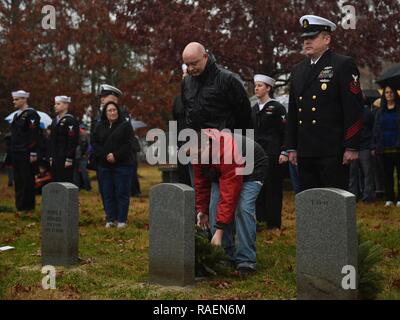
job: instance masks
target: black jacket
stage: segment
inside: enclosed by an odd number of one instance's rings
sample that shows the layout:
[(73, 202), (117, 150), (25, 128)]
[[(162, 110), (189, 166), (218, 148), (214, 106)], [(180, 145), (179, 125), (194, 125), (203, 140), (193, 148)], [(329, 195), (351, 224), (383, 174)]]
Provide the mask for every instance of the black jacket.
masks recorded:
[(276, 100), (271, 100), (266, 103), (261, 111), (260, 111), (258, 102), (252, 109), (252, 118), (254, 129), (255, 141), (261, 145), (267, 155), (278, 155), (285, 151), (284, 145), (285, 137), (286, 111), (285, 107)]
[(182, 102), (182, 98), (179, 96), (175, 98), (172, 110), (172, 117), (174, 121), (177, 121), (177, 125), (178, 133), (184, 129), (187, 128), (186, 120), (186, 116), (183, 103)]
[(50, 143), (51, 147), (50, 156), (53, 162), (58, 162), (64, 163), (67, 159), (72, 162), (75, 158), (75, 155), (79, 140), (79, 123), (71, 114), (67, 114), (58, 121), (54, 119), (50, 128), (51, 132), (50, 139)]
[(203, 73), (199, 76), (186, 76), (182, 84), (182, 101), (185, 109), (187, 122), (188, 126), (195, 129), (204, 128), (215, 128), (221, 130), (227, 128), (233, 130), (234, 128), (241, 129), (251, 128), (251, 110), (250, 103), (243, 85), (238, 76), (231, 72), (218, 66), (215, 59), (212, 54), (209, 54), (207, 65)]
[[(382, 108), (378, 109), (375, 115), (373, 130), (372, 149), (377, 151), (375, 152), (379, 153), (383, 153), (384, 149), (383, 137), (385, 129), (385, 128), (382, 127), (381, 118), (382, 120), (382, 113), (388, 112), (386, 108), (380, 107)], [(400, 107), (395, 107), (397, 108), (391, 112), (396, 112), (397, 116), (398, 129), (396, 143), (394, 147), (400, 149)]]
[(40, 117), (36, 111), (32, 108), (28, 108), (18, 115), (19, 116), (15, 115), (11, 125), (11, 133), (10, 152), (27, 152), (33, 155), (37, 155), (38, 150), (40, 146), (41, 133), (40, 124)]
[(141, 148), (139, 140), (134, 134), (132, 140), (132, 145), (133, 159), (134, 163), (137, 163), (138, 161), (138, 159), (137, 152), (138, 154), (141, 150)]
[(360, 145), (362, 124), (363, 102), (360, 84), (359, 72), (352, 58), (336, 54), (327, 50), (312, 69), (310, 59), (305, 59), (292, 69), (291, 80), (288, 119), (287, 150), (297, 150), (298, 156), (303, 157), (325, 157), (343, 154), (345, 148), (358, 150)]
[[(98, 165), (101, 166), (111, 168), (118, 166), (133, 165), (134, 163), (133, 148), (133, 139), (134, 133), (131, 123), (120, 117), (116, 122), (111, 125), (108, 121), (103, 118), (96, 126), (91, 137), (91, 144), (93, 148), (94, 157)], [(106, 159), (109, 153), (113, 153), (116, 161), (114, 164), (109, 163)]]

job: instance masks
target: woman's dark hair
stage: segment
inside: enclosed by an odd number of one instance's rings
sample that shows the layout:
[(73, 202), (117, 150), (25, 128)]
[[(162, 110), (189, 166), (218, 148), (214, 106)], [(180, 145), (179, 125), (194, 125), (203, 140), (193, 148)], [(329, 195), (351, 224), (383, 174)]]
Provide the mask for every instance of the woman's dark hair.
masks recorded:
[(107, 109), (109, 105), (114, 105), (116, 108), (118, 113), (118, 117), (117, 121), (118, 123), (121, 119), (121, 110), (118, 104), (114, 102), (111, 101), (107, 103), (103, 106), (103, 108), (101, 116), (101, 120), (104, 121), (108, 121), (106, 113)]
[(381, 108), (387, 110), (387, 105), (388, 105), (385, 94), (386, 89), (389, 88), (391, 89), (394, 95), (394, 99), (395, 105), (397, 108), (400, 108), (400, 97), (397, 91), (393, 86), (388, 85), (383, 88), (383, 92), (381, 98)]
[(266, 85), (270, 87), (269, 96), (271, 99), (274, 99), (274, 95), (275, 91), (274, 87), (273, 87), (269, 85)]

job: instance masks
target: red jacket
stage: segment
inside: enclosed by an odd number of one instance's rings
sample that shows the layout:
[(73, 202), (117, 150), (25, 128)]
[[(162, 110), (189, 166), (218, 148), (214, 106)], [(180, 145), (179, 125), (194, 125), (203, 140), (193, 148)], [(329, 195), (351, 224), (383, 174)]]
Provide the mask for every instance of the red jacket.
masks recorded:
[(51, 172), (47, 171), (42, 174), (43, 173), (39, 173), (35, 178), (35, 188), (38, 189), (42, 188), (42, 187), (51, 182), (53, 178)]
[[(195, 179), (196, 211), (209, 215), (209, 210), (212, 179), (204, 175), (204, 168), (214, 170), (219, 174), (220, 198), (218, 204), (216, 218), (217, 227), (221, 227), (232, 222), (239, 199), (243, 182), (243, 175), (237, 175), (236, 169), (244, 167), (244, 164), (239, 164), (235, 160), (242, 159), (239, 152), (232, 134), (221, 132), (216, 129), (205, 129), (204, 132), (214, 141), (220, 141), (220, 145), (218, 157), (220, 159), (219, 164), (193, 164)], [(226, 153), (231, 153), (233, 161), (226, 164), (224, 162), (224, 157)], [(213, 155), (217, 152), (214, 146)]]

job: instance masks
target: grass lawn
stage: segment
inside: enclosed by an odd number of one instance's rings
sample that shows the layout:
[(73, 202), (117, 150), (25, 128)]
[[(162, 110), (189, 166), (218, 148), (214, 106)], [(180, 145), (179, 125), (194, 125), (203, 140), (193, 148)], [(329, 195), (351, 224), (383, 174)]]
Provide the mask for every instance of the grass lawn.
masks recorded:
[[(15, 218), (13, 189), (7, 187), (5, 174), (0, 176), (0, 246), (10, 245), (17, 249), (0, 253), (0, 299), (258, 299), (296, 299), (295, 266), (295, 228), (294, 195), (288, 191), (284, 196), (283, 227), (281, 231), (261, 231), (257, 235), (258, 272), (253, 276), (243, 280), (233, 274), (226, 277), (213, 278), (199, 281), (193, 288), (166, 288), (148, 284), (148, 195), (150, 187), (161, 181), (161, 174), (156, 168), (143, 165), (139, 168), (140, 179), (143, 195), (141, 199), (132, 199), (129, 212), (129, 227), (123, 230), (105, 229), (104, 215), (97, 189), (97, 182), (92, 181), (93, 192), (82, 191), (80, 195), (80, 238), (79, 249), (81, 261), (79, 266), (72, 268), (57, 268), (57, 290), (43, 290), (41, 286), (40, 243), (40, 223), (41, 197), (37, 197), (37, 209), (34, 218)], [(383, 208), (383, 202), (369, 205), (357, 204), (357, 218), (361, 224), (365, 237), (381, 245), (385, 250), (384, 260), (379, 266), (379, 270), (385, 277), (384, 291), (380, 294), (379, 299), (400, 299), (400, 208)]]

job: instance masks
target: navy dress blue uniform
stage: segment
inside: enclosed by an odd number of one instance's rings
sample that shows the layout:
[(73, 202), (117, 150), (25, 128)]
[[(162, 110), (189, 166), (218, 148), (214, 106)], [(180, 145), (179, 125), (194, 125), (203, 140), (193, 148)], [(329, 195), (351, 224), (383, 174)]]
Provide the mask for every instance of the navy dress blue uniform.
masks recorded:
[(54, 119), (50, 128), (51, 132), (50, 138), (51, 144), (51, 150), (50, 154), (52, 162), (52, 169), (54, 182), (73, 182), (73, 165), (67, 168), (65, 166), (66, 161), (73, 163), (75, 159), (76, 148), (77, 148), (79, 141), (79, 123), (72, 115), (66, 114), (60, 119)]
[(279, 158), (281, 154), (286, 154), (284, 145), (285, 137), (286, 111), (285, 107), (276, 100), (271, 99), (260, 109), (258, 102), (252, 109), (252, 119), (254, 128), (255, 140), (261, 146), (268, 157), (269, 163), (266, 173), (265, 182), (257, 200), (256, 207), (256, 215), (258, 221), (267, 223), (268, 228), (281, 228), (281, 217), (283, 190), (283, 167), (279, 163)]
[(306, 59), (294, 67), (291, 74), (291, 81), (288, 120), (287, 150), (297, 150), (300, 185), (301, 190), (320, 187), (333, 187), (346, 189), (348, 181), (348, 166), (342, 165), (343, 156), (345, 149), (358, 150), (360, 145), (362, 122), (363, 103), (360, 85), (360, 75), (353, 58), (333, 53), (329, 48), (313, 67), (310, 59)]
[(16, 203), (16, 207), (18, 211), (30, 211), (35, 209), (35, 176), (36, 164), (30, 162), (30, 156), (38, 156), (38, 149), (40, 142), (40, 117), (34, 109), (29, 108), (15, 115), (11, 125), (11, 137), (10, 146), (11, 160), (14, 170), (15, 191)]

